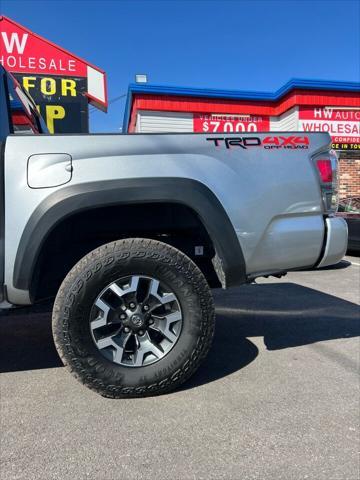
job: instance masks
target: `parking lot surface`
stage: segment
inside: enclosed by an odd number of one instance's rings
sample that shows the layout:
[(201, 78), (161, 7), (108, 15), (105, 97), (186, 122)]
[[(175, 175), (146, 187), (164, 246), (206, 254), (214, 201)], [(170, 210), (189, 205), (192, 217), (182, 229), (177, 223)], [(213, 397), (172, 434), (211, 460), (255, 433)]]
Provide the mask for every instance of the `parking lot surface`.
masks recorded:
[(52, 343), (49, 311), (40, 307), (13, 312), (0, 318), (1, 355), (0, 359), (1, 423), (1, 479), (169, 479), (266, 479), (357, 480), (359, 476), (358, 448), (359, 444), (359, 301), (360, 257), (348, 257), (338, 266), (321, 270), (291, 273), (281, 279), (260, 279), (258, 283), (224, 291), (215, 291), (217, 314), (217, 330), (210, 355), (195, 376), (178, 391), (161, 397), (131, 400), (114, 400), (104, 399), (81, 385), (63, 368)]

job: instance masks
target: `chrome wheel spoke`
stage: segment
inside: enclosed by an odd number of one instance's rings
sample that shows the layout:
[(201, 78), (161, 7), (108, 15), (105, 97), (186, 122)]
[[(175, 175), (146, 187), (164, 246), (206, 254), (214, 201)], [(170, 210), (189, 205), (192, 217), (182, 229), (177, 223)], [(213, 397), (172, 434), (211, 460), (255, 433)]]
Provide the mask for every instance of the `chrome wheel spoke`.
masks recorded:
[(176, 299), (175, 295), (172, 293), (168, 293), (164, 295), (163, 295), (161, 299), (161, 303), (164, 305), (171, 302), (175, 301)]
[(113, 293), (119, 297), (122, 297), (124, 294), (125, 293), (123, 289), (119, 287), (116, 283), (112, 283), (109, 288)]
[(104, 314), (104, 316), (107, 315), (110, 309), (110, 306), (104, 302), (101, 298), (98, 298), (95, 303), (95, 304)]
[(150, 353), (151, 354), (155, 355), (155, 357), (159, 359), (164, 356), (164, 351), (155, 344), (151, 339), (147, 332), (142, 336), (138, 336), (138, 340), (139, 344), (136, 352), (134, 356), (134, 366), (142, 366), (146, 355)]
[(101, 350), (101, 349), (106, 348), (110, 346), (114, 346), (115, 348), (115, 344), (113, 340), (113, 337), (107, 337), (99, 339), (96, 343), (97, 347)]
[(123, 358), (124, 351), (126, 344), (129, 339), (131, 335), (131, 332), (127, 333), (122, 333), (119, 340), (117, 340), (115, 349), (113, 352), (113, 361), (117, 363), (121, 363)]
[(125, 298), (129, 300), (130, 296), (134, 299), (136, 298), (137, 291), (140, 277), (138, 276), (132, 276), (129, 283), (121, 287), (115, 282), (110, 285), (109, 288), (115, 295), (123, 300), (125, 300)]
[(148, 304), (150, 308), (150, 312), (160, 306), (161, 304), (158, 297), (158, 289), (160, 284), (159, 280), (151, 279), (149, 283), (148, 290), (147, 294), (144, 300), (144, 304)]
[(131, 279), (129, 286), (123, 290), (124, 292), (124, 294), (132, 293), (136, 293), (138, 288), (140, 277), (138, 276), (132, 276)]
[(95, 303), (95, 305), (100, 311), (100, 312), (96, 318), (91, 322), (91, 329), (93, 330), (101, 327), (107, 324), (109, 311), (110, 311), (110, 306), (106, 303), (100, 298), (98, 298)]
[(175, 322), (181, 321), (182, 317), (180, 311), (175, 312), (163, 317), (155, 317), (155, 323), (151, 327), (158, 331), (166, 338), (171, 342), (174, 343), (178, 337), (177, 335), (170, 330), (171, 325)]
[(97, 347), (101, 350), (108, 347), (112, 347), (113, 356), (113, 360), (117, 363), (121, 363), (125, 347), (128, 340), (132, 333), (125, 334), (123, 331), (120, 336), (117, 334), (99, 339), (96, 343)]
[(148, 292), (147, 299), (152, 305), (151, 310), (153, 310), (159, 306), (164, 305), (171, 302), (176, 301), (176, 297), (172, 292), (170, 293), (159, 294), (160, 281), (153, 279), (151, 279)]

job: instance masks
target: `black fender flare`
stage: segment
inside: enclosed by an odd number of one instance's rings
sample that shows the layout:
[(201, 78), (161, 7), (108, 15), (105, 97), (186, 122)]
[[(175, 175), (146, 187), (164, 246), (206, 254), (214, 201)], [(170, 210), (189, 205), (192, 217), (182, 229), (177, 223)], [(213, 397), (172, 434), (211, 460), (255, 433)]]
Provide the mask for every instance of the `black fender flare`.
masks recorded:
[(54, 227), (73, 214), (87, 210), (106, 206), (125, 205), (140, 203), (159, 203), (163, 202), (183, 204), (192, 209), (198, 216), (207, 231), (216, 251), (216, 255), (213, 261), (216, 272), (223, 287), (233, 286), (246, 282), (246, 271), (243, 253), (234, 229), (226, 212), (218, 199), (210, 189), (200, 182), (191, 179), (181, 178), (148, 178), (125, 179), (91, 182), (64, 187), (50, 195), (38, 205), (28, 221), (22, 235), (16, 255), (13, 277), (13, 283), (16, 288), (30, 291), (35, 266), (42, 247), (47, 237)]

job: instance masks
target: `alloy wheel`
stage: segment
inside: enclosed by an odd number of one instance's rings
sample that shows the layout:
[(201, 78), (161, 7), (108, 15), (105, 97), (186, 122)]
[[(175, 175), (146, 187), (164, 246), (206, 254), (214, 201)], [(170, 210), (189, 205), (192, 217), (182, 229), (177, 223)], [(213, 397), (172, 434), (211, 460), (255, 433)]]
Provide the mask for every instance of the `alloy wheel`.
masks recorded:
[(96, 346), (104, 357), (117, 364), (129, 367), (140, 367), (157, 362), (169, 353), (179, 339), (182, 326), (182, 314), (179, 302), (174, 292), (162, 282), (155, 278), (141, 275), (133, 275), (121, 278), (105, 287), (95, 300), (91, 311), (90, 326), (92, 337)]

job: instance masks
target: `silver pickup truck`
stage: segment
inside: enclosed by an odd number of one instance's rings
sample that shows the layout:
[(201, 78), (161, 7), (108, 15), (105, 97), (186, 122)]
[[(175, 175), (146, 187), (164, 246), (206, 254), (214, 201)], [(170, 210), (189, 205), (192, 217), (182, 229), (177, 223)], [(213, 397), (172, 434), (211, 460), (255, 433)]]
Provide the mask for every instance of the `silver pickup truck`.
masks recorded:
[(333, 217), (337, 207), (337, 157), (330, 149), (329, 134), (289, 132), (218, 134), (49, 135), (31, 99), (5, 70), (1, 69), (0, 95), (1, 109), (1, 141), (0, 280), (2, 307), (29, 305), (46, 298), (56, 297), (53, 309), (53, 329), (55, 344), (64, 363), (81, 382), (104, 396), (115, 398), (152, 395), (170, 391), (190, 377), (205, 357), (210, 347), (214, 330), (214, 307), (210, 288), (237, 286), (265, 275), (283, 275), (288, 271), (334, 264), (343, 257), (347, 244), (347, 228), (343, 219)]

